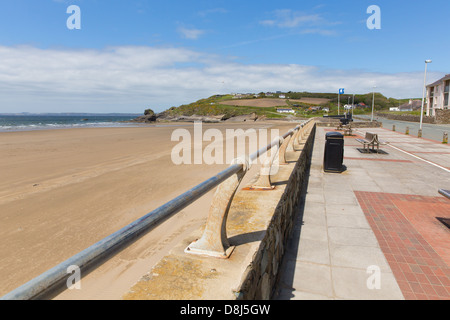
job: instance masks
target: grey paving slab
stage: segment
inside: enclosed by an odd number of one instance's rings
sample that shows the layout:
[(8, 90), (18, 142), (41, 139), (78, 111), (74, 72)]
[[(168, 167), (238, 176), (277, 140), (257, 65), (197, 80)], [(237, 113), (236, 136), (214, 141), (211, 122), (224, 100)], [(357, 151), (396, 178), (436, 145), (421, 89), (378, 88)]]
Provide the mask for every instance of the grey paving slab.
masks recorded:
[(291, 260), (288, 268), (293, 268), (294, 279), (292, 283), (292, 288), (300, 292), (305, 292), (329, 297), (333, 297), (334, 295), (331, 276), (331, 270), (330, 266), (299, 261), (295, 261)]
[(351, 268), (332, 267), (332, 275), (333, 287), (335, 292), (336, 298), (356, 300), (403, 300), (403, 296), (394, 277), (391, 272), (387, 273), (381, 273), (380, 278), (380, 284), (379, 288), (372, 288), (368, 283), (370, 276), (367, 271), (359, 269)]
[(329, 214), (337, 214), (344, 215), (348, 214), (353, 215), (363, 215), (363, 212), (359, 205), (337, 204), (326, 204), (325, 209), (328, 215)]
[(334, 244), (343, 245), (356, 245), (366, 247), (379, 247), (378, 242), (372, 230), (363, 228), (356, 228), (342, 227), (328, 226), (329, 241)]
[(313, 203), (307, 203), (305, 206), (305, 213), (302, 218), (303, 220), (303, 224), (306, 225), (317, 225), (325, 227), (327, 222), (326, 220), (325, 209), (322, 203)]
[(335, 227), (350, 228), (363, 229), (367, 229), (372, 230), (364, 215), (347, 214), (337, 213), (327, 213), (327, 223), (328, 227)]
[(360, 269), (367, 271), (368, 267), (375, 265), (380, 267), (381, 272), (389, 272), (390, 268), (388, 264), (386, 259), (383, 254), (377, 247), (371, 247), (348, 245), (341, 245), (331, 244), (329, 248), (330, 255), (331, 265), (337, 267), (342, 267)]
[(307, 262), (326, 265), (330, 265), (330, 258), (329, 245), (328, 241), (324, 240), (318, 240), (305, 238), (301, 238), (298, 248), (298, 257), (297, 261), (303, 262)]
[[(388, 154), (362, 154), (356, 149), (361, 147), (350, 139), (345, 139), (344, 163), (347, 169), (341, 174), (324, 173), (323, 168), (323, 159), (326, 130), (318, 127), (316, 135), (309, 178), (309, 187), (304, 199), (304, 209), (289, 244), (282, 270), (282, 281), (279, 285), (277, 299), (320, 300), (332, 299), (383, 300), (400, 300), (404, 298), (390, 267), (355, 195), (356, 191), (376, 192), (436, 196), (439, 189), (443, 188), (442, 184), (450, 185), (450, 146), (439, 144), (379, 128), (358, 129), (358, 133), (364, 135), (366, 131), (378, 133), (381, 140), (389, 141), (390, 145), (380, 148)], [(380, 288), (372, 288), (369, 281), (373, 275), (373, 266), (379, 269)]]
[(305, 239), (321, 241), (328, 241), (328, 229), (326, 225), (322, 225), (307, 223), (309, 224), (304, 224), (304, 225), (301, 229), (301, 239)]
[[(372, 176), (368, 174), (367, 167), (357, 161), (346, 161), (347, 172), (340, 174), (323, 173), (323, 166), (324, 130), (319, 128), (316, 138), (309, 178), (308, 190), (304, 198), (304, 207), (287, 248), (282, 267), (282, 274), (275, 298), (284, 300), (368, 299), (399, 299), (403, 298), (384, 256), (357, 200), (354, 191), (381, 191), (383, 187), (377, 184), (378, 179), (385, 179), (390, 175), (384, 171), (381, 164), (375, 161)], [(385, 283), (384, 290), (369, 290), (366, 283), (369, 276), (366, 269), (373, 265), (379, 266), (384, 279), (392, 279)], [(362, 157), (359, 152), (352, 150), (346, 156)]]

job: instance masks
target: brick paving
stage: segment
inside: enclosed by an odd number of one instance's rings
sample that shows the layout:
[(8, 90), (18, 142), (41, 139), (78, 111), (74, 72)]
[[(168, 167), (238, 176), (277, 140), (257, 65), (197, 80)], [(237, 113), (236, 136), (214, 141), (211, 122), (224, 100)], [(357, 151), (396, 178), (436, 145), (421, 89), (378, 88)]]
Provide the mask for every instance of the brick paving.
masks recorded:
[[(335, 129), (317, 127), (316, 136), (308, 187), (302, 211), (287, 250), (282, 269), (282, 278), (277, 290), (276, 299), (352, 299), (363, 300), (382, 299), (395, 300), (399, 299), (414, 300), (450, 300), (450, 230), (437, 218), (450, 219), (450, 200), (438, 194), (438, 189), (450, 189), (450, 146), (433, 140), (423, 139), (380, 128), (355, 129), (354, 136), (344, 136), (344, 159), (345, 171), (341, 174), (324, 173), (323, 168), (325, 134)], [(383, 153), (361, 153), (362, 146), (354, 139), (365, 136), (366, 131), (377, 133), (381, 140), (389, 141), (389, 145), (382, 146)], [(366, 287), (367, 267), (372, 265), (379, 266), (382, 273), (382, 290), (371, 290)]]
[(414, 161), (408, 160), (390, 159), (382, 159), (364, 158), (348, 157), (344, 157), (345, 160), (360, 160), (373, 161), (390, 162), (400, 162), (407, 163), (411, 163)]
[(448, 266), (450, 261), (450, 244), (447, 240), (450, 236), (450, 230), (434, 217), (450, 217), (450, 201), (440, 197), (427, 197), (412, 195), (364, 192), (355, 192), (359, 202), (387, 260), (392, 270), (405, 299), (436, 300), (443, 299), (450, 300), (450, 270)]

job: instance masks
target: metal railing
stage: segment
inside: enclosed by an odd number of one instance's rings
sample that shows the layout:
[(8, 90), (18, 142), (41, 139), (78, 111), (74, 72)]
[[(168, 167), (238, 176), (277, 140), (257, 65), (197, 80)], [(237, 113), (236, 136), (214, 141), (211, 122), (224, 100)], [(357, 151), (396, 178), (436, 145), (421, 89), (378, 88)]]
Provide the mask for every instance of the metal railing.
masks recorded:
[(211, 205), (204, 234), (202, 238), (189, 246), (186, 250), (187, 253), (195, 253), (208, 255), (221, 258), (226, 258), (231, 254), (232, 248), (229, 244), (226, 235), (226, 222), (229, 206), (236, 191), (246, 172), (250, 169), (251, 163), (276, 146), (280, 147), (278, 151), (279, 158), (285, 160), (285, 150), (298, 150), (296, 145), (303, 135), (303, 131), (312, 123), (310, 119), (275, 140), (270, 144), (247, 157), (236, 158), (229, 167), (221, 172), (121, 229), (70, 258), (0, 298), (0, 300), (23, 300), (38, 299), (46, 296), (64, 286), (69, 276), (68, 269), (75, 266), (81, 270), (85, 270), (93, 266), (156, 225), (166, 220), (198, 199), (213, 189), (218, 186)]

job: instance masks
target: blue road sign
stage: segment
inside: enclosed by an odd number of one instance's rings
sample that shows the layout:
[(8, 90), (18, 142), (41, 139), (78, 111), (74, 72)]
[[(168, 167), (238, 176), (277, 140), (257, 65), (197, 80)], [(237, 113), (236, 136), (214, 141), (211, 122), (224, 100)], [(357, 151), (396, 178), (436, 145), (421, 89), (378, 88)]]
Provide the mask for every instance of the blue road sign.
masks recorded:
[(342, 88), (340, 89), (339, 90), (339, 94), (344, 94), (344, 90), (346, 89)]

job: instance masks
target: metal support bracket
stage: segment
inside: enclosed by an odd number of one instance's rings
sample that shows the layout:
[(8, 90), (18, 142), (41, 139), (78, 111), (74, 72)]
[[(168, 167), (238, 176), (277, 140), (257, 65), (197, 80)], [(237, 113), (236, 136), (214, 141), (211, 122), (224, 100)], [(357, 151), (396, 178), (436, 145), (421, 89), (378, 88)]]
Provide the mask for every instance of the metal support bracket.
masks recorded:
[(287, 165), (288, 163), (287, 164), (286, 154), (287, 148), (289, 145), (290, 141), (292, 138), (294, 132), (295, 131), (291, 130), (288, 132), (290, 133), (284, 140), (279, 150), (279, 164), (282, 165)]
[(294, 152), (295, 150), (294, 151), (295, 138), (297, 137), (300, 130), (300, 127), (296, 127), (298, 128), (295, 128), (291, 135), (292, 137), (286, 149), (287, 152)]
[(279, 148), (284, 142), (284, 137), (278, 137), (278, 143), (277, 150), (271, 149), (270, 152), (270, 156), (267, 157), (265, 161), (261, 166), (260, 174), (258, 180), (250, 187), (245, 190), (273, 190), (275, 187), (271, 183), (270, 175), (273, 164), (275, 159), (279, 152)]
[(239, 158), (234, 160), (231, 165), (239, 164), (243, 165), (241, 170), (219, 185), (213, 198), (204, 232), (201, 238), (193, 242), (185, 249), (185, 253), (202, 255), (212, 257), (226, 259), (230, 256), (234, 249), (230, 244), (227, 237), (226, 228), (226, 224), (229, 210), (234, 196), (244, 176), (249, 169), (251, 164), (248, 158)]
[(294, 151), (300, 151), (303, 149), (300, 145), (304, 135), (304, 124), (302, 124), (295, 137), (293, 145), (294, 149)]

